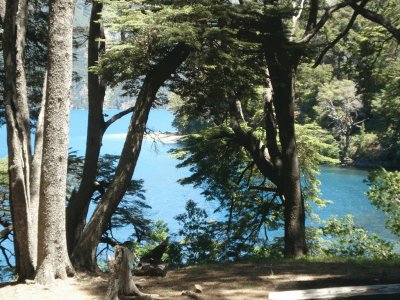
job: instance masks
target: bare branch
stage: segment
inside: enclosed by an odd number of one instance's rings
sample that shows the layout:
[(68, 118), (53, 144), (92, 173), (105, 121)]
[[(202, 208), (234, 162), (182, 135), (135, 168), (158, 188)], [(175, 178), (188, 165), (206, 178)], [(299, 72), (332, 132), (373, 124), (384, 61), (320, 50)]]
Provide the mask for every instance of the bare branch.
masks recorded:
[(254, 164), (254, 160), (253, 162), (249, 163), (246, 167), (242, 172), (239, 177), (236, 183), (238, 184), (236, 185), (239, 185), (243, 178), (245, 174), (249, 169), (253, 167), (255, 163)]
[(126, 115), (132, 112), (133, 112), (134, 108), (134, 106), (118, 113), (113, 116), (108, 120), (107, 121), (104, 125), (104, 129), (106, 129), (115, 122)]
[(117, 246), (115, 245), (120, 245), (120, 243), (116, 240), (113, 238), (108, 237), (106, 236), (102, 236), (100, 240), (101, 243), (104, 243), (109, 245), (113, 247)]
[[(323, 49), (313, 66), (313, 68), (317, 67), (321, 62), (324, 57), (328, 51), (334, 47), (350, 30), (352, 27), (356, 19), (359, 14), (359, 9), (355, 10), (348, 24), (344, 30), (344, 31), (339, 34), (336, 38)], [(359, 7), (360, 8), (364, 7), (368, 1), (369, 0), (363, 0)]]
[(355, 4), (351, 4), (351, 7), (361, 15), (365, 18), (369, 20), (382, 26), (390, 32), (396, 40), (400, 43), (400, 30), (393, 26), (393, 24), (387, 19), (383, 16), (375, 12), (374, 12), (354, 3)]
[(292, 1), (293, 3), (293, 8), (296, 9), (296, 7), (298, 10), (298, 11), (297, 15), (293, 15), (292, 18), (292, 30), (290, 40), (293, 40), (296, 30), (297, 24), (298, 19), (300, 18), (304, 7), (304, 4), (305, 0), (301, 0), (301, 2), (298, 8), (297, 8), (297, 5), (296, 1)]
[[(312, 22), (314, 22), (314, 16), (310, 19), (309, 17), (309, 22), (308, 26), (312, 27), (307, 31), (305, 33), (303, 37), (298, 43), (308, 43), (321, 29), (329, 19), (333, 13), (345, 7), (350, 5), (350, 1), (346, 0), (344, 1), (339, 3), (325, 10), (325, 12), (317, 24), (313, 27), (311, 26)], [(316, 7), (312, 8), (316, 10)]]
[(261, 191), (270, 192), (278, 194), (278, 190), (275, 188), (271, 188), (263, 186), (249, 186), (248, 190), (257, 190)]
[(6, 251), (10, 252), (9, 250), (4, 247), (0, 245), (0, 251), (1, 251), (3, 255), (7, 265), (9, 266), (7, 267), (13, 268), (15, 267), (11, 264), (11, 263), (9, 258), (6, 252)]

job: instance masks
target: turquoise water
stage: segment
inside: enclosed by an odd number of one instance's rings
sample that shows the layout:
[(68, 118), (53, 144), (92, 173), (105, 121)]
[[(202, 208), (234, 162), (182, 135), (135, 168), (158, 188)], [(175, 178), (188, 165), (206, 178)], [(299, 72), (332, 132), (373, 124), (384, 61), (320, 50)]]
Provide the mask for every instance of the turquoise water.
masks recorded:
[[(153, 208), (149, 214), (150, 219), (157, 220), (161, 219), (167, 222), (172, 232), (177, 229), (177, 224), (173, 217), (183, 212), (186, 201), (191, 199), (196, 201), (210, 213), (213, 209), (213, 204), (205, 201), (201, 195), (201, 190), (188, 186), (181, 186), (177, 180), (188, 175), (189, 169), (176, 169), (177, 160), (171, 157), (168, 151), (177, 145), (158, 143), (145, 139), (133, 179), (143, 179), (146, 192), (146, 199)], [(322, 167), (320, 175), (322, 198), (330, 200), (334, 202), (323, 209), (314, 210), (323, 220), (332, 215), (342, 216), (348, 214), (354, 215), (356, 224), (370, 231), (390, 239), (397, 239), (384, 228), (385, 216), (373, 206), (365, 195), (368, 187), (364, 181), (367, 176), (367, 172), (362, 170), (337, 168), (333, 167)], [(129, 122), (131, 116), (126, 116), (112, 125), (105, 134), (101, 153), (120, 154)], [(84, 154), (86, 134), (87, 110), (73, 110), (71, 114), (70, 146), (73, 150), (77, 150), (80, 155)], [(149, 130), (174, 132), (176, 130), (171, 125), (173, 118), (171, 113), (163, 109), (153, 109), (149, 117), (148, 126)], [(0, 130), (0, 157), (6, 157), (5, 129), (3, 126)], [(132, 231), (129, 227), (120, 232), (122, 239)], [(111, 116), (118, 111), (109, 109), (106, 113)]]

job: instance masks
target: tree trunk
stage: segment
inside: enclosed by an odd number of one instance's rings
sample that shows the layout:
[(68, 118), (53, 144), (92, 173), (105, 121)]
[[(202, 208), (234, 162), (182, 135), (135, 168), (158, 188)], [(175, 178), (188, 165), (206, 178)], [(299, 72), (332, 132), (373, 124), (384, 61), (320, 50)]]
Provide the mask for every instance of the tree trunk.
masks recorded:
[[(105, 94), (105, 87), (100, 81), (99, 77), (92, 72), (88, 72), (88, 101), (89, 107), (87, 136), (85, 158), (81, 183), (77, 191), (72, 194), (67, 210), (67, 237), (69, 254), (71, 253), (76, 243), (79, 239), (83, 231), (86, 221), (87, 213), (94, 190), (93, 188), (97, 173), (97, 166), (105, 127), (103, 115), (103, 106)], [(104, 43), (97, 40), (103, 38), (102, 29), (99, 21), (101, 12), (103, 7), (102, 3), (93, 2), (91, 13), (88, 44), (88, 68), (95, 66), (99, 58), (100, 51), (104, 50)]]
[(109, 262), (110, 276), (109, 285), (105, 299), (110, 300), (119, 300), (119, 295), (124, 296), (135, 296), (140, 299), (151, 299), (158, 298), (158, 295), (146, 294), (141, 292), (137, 287), (133, 281), (131, 269), (132, 263), (134, 258), (134, 254), (130, 250), (125, 247), (119, 246), (115, 246), (115, 258)]
[[(294, 114), (295, 108), (295, 84), (297, 67), (299, 63), (301, 52), (287, 39), (285, 26), (282, 20), (279, 16), (266, 16), (266, 29), (268, 33), (264, 42), (264, 54), (269, 73), (273, 91), (273, 97), (272, 99), (275, 110), (277, 125), (279, 129), (279, 138), (281, 146), (280, 156), (282, 164), (279, 169), (279, 178), (278, 189), (282, 196), (284, 203), (285, 232), (284, 234), (285, 248), (284, 253), (286, 257), (299, 257), (305, 255), (307, 251), (305, 236), (305, 215), (304, 200), (302, 196), (300, 180), (300, 174), (296, 141), (295, 134), (295, 118)], [(266, 119), (270, 116), (266, 115)]]
[(102, 198), (86, 228), (73, 251), (72, 260), (76, 267), (94, 271), (97, 269), (96, 258), (96, 252), (97, 246), (102, 235), (111, 219), (112, 215), (115, 211), (123, 197), (131, 180), (141, 148), (145, 128), (150, 110), (156, 97), (156, 93), (161, 86), (168, 78), (183, 62), (189, 54), (190, 49), (183, 44), (179, 44), (161, 61), (149, 71), (145, 78), (140, 92), (137, 98), (133, 113), (131, 119), (127, 135), (113, 181)]
[(30, 191), (30, 203), (31, 225), (31, 229), (32, 235), (35, 240), (33, 244), (32, 250), (32, 254), (34, 258), (35, 266), (37, 261), (37, 248), (38, 226), (39, 205), (40, 199), (40, 185), (41, 171), (43, 147), (43, 133), (45, 105), (46, 101), (47, 79), (47, 73), (46, 71), (43, 85), (41, 107), (36, 126), (35, 141), (34, 155), (31, 164)]
[(8, 0), (6, 3), (6, 10), (4, 20), (3, 49), (6, 79), (5, 86), (5, 104), (7, 127), (7, 137), (9, 162), (10, 190), (10, 199), (14, 231), (14, 244), (16, 260), (16, 271), (19, 275), (20, 279), (30, 278), (34, 275), (35, 263), (34, 246), (36, 242), (36, 237), (31, 233), (30, 191), (30, 162), (31, 158), (30, 147), (29, 114), (27, 99), (27, 92), (24, 65), (24, 54), (27, 19), (27, 0)]
[(50, 2), (49, 13), (49, 46), (47, 88), (44, 121), (43, 152), (41, 178), (39, 217), (38, 254), (38, 266), (35, 280), (41, 284), (47, 284), (57, 278), (63, 279), (73, 273), (67, 251), (65, 219), (66, 182), (67, 174), (69, 117), (72, 75), (72, 24), (75, 0), (56, 0)]
[[(295, 90), (294, 89), (296, 70), (294, 66), (287, 68), (280, 66), (278, 70), (271, 71), (271, 78), (274, 89), (274, 103), (281, 145), (281, 153), (282, 165), (280, 171), (280, 180), (278, 188), (283, 195), (284, 201), (285, 233), (285, 249), (284, 253), (286, 257), (299, 257), (305, 255), (307, 251), (305, 236), (305, 213), (304, 202), (301, 191), (300, 176), (297, 147), (295, 136), (294, 101)], [(287, 71), (282, 74), (278, 74), (283, 70)]]

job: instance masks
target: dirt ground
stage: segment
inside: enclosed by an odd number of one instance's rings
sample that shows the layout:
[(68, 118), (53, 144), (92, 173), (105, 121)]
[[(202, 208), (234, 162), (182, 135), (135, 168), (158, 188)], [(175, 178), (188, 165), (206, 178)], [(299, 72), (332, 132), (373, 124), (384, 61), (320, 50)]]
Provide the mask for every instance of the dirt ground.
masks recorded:
[[(188, 267), (169, 271), (165, 278), (135, 277), (135, 281), (143, 292), (161, 295), (159, 299), (190, 299), (186, 296), (182, 296), (182, 290), (189, 290), (194, 291), (194, 285), (199, 284), (202, 288), (201, 299), (235, 300), (250, 299), (268, 299), (268, 292), (277, 290), (281, 291), (288, 290), (372, 284), (400, 283), (400, 265), (371, 264), (330, 263), (295, 261), (288, 262), (278, 261), (277, 262), (245, 263)], [(55, 284), (47, 287), (31, 284), (6, 285), (0, 288), (0, 300), (43, 300), (51, 299), (62, 300), (82, 299), (86, 300), (103, 299), (107, 288), (107, 276), (94, 277), (81, 274), (75, 278), (71, 278), (65, 281), (57, 280)]]

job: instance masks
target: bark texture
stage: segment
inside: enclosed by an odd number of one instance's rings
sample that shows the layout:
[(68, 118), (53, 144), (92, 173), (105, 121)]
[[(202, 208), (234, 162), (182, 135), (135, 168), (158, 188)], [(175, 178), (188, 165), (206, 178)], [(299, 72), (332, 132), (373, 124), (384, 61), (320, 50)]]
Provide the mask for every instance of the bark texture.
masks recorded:
[(140, 291), (135, 284), (133, 280), (131, 269), (132, 263), (134, 258), (134, 254), (130, 250), (125, 247), (121, 246), (115, 246), (115, 258), (109, 262), (109, 268), (111, 274), (108, 287), (107, 293), (105, 299), (110, 300), (116, 300), (120, 299), (119, 295), (124, 297), (133, 296), (140, 299), (153, 299), (158, 298), (158, 295), (146, 294)]
[(31, 163), (29, 120), (29, 113), (27, 99), (27, 91), (24, 64), (24, 52), (26, 35), (27, 17), (27, 0), (8, 0), (6, 3), (6, 9), (4, 19), (3, 50), (6, 77), (5, 82), (5, 105), (7, 128), (8, 155), (10, 183), (10, 196), (14, 229), (15, 235), (14, 240), (14, 244), (16, 259), (16, 271), (21, 279), (29, 278), (33, 277), (35, 265), (35, 248), (36, 238), (31, 231), (32, 223), (30, 208), (30, 161)]
[(265, 52), (265, 57), (269, 72), (273, 93), (272, 102), (275, 110), (276, 120), (276, 124), (279, 129), (279, 140), (281, 145), (280, 158), (278, 189), (284, 202), (285, 231), (284, 235), (285, 245), (284, 253), (286, 257), (299, 257), (305, 255), (307, 251), (305, 236), (305, 217), (304, 200), (301, 192), (300, 175), (295, 130), (295, 84), (297, 68), (300, 56), (297, 49), (290, 43), (285, 34), (285, 27), (281, 18), (271, 17), (265, 21), (271, 32), (271, 35), (267, 37), (264, 44)]
[[(67, 237), (69, 254), (71, 253), (76, 243), (80, 237), (86, 224), (86, 219), (89, 206), (94, 190), (94, 184), (97, 172), (97, 166), (99, 158), (103, 135), (106, 128), (103, 115), (103, 106), (105, 94), (105, 87), (101, 82), (98, 76), (92, 72), (88, 72), (88, 123), (85, 160), (82, 176), (82, 180), (77, 191), (72, 194), (67, 210)], [(104, 38), (103, 30), (99, 21), (101, 12), (103, 7), (102, 3), (93, 2), (90, 21), (88, 45), (88, 68), (95, 66), (99, 59), (99, 55), (105, 48), (104, 42), (99, 42), (98, 38)]]
[(44, 121), (43, 151), (40, 192), (38, 250), (38, 268), (35, 280), (41, 284), (47, 284), (57, 278), (65, 278), (74, 271), (68, 258), (65, 227), (65, 210), (68, 146), (69, 120), (69, 109), (71, 93), (72, 71), (72, 24), (75, 0), (56, 0), (50, 2), (49, 13), (49, 49), (47, 87)]
[(96, 262), (96, 249), (102, 235), (111, 219), (112, 215), (122, 199), (126, 191), (135, 169), (137, 160), (141, 149), (144, 132), (150, 110), (155, 99), (157, 92), (161, 86), (178, 67), (182, 64), (189, 54), (190, 48), (180, 43), (170, 53), (148, 72), (136, 101), (126, 138), (113, 181), (103, 196), (92, 217), (73, 251), (72, 258), (74, 266), (87, 270), (95, 271), (97, 267)]

